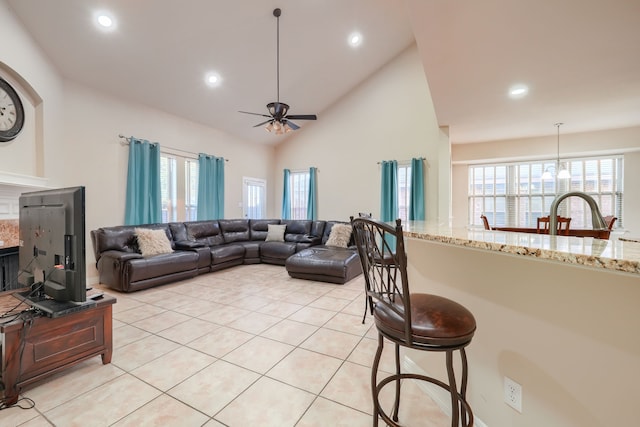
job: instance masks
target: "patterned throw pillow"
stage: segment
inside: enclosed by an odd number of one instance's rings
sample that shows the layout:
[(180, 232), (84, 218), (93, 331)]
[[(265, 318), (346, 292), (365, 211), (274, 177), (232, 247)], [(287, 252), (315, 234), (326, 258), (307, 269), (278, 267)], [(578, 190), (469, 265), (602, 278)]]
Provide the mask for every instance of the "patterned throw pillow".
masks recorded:
[(152, 229), (136, 228), (135, 232), (137, 239), (139, 248), (143, 257), (151, 257), (151, 256), (173, 252), (171, 245), (164, 230), (160, 229)]
[(334, 224), (331, 229), (329, 237), (326, 243), (326, 246), (331, 246), (336, 247), (347, 248), (351, 236), (352, 230), (352, 226), (349, 224)]

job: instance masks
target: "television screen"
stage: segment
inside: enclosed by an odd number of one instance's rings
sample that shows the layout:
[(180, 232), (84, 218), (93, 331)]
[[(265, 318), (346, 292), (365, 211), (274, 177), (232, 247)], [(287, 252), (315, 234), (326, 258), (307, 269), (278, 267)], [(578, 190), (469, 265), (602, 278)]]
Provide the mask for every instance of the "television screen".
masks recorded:
[(85, 187), (74, 187), (23, 193), (19, 198), (19, 269), (18, 280), (21, 285), (29, 287), (29, 291), (21, 294), (25, 301), (53, 316), (59, 311), (67, 310), (84, 304), (86, 300), (85, 218)]

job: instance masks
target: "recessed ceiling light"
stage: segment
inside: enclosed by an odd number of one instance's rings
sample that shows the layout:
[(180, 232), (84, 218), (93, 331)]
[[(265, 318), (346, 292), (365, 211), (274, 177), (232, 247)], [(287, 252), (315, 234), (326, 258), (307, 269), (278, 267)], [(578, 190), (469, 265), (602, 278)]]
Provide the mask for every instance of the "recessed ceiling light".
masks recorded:
[(512, 98), (521, 98), (527, 95), (529, 90), (529, 89), (526, 85), (522, 84), (517, 84), (512, 86), (509, 90), (509, 96)]
[(112, 26), (113, 22), (113, 21), (110, 16), (104, 15), (100, 15), (98, 18), (98, 23), (102, 26), (107, 28)]
[(108, 12), (104, 11), (99, 11), (94, 14), (94, 21), (97, 27), (102, 30), (111, 31), (115, 29), (117, 25), (116, 26), (116, 21), (112, 14)]
[(220, 75), (214, 72), (210, 72), (206, 74), (205, 78), (205, 82), (208, 86), (213, 87), (219, 86), (221, 82), (221, 78)]
[(361, 34), (357, 32), (354, 32), (349, 35), (348, 41), (351, 47), (356, 47), (360, 45), (361, 45), (362, 41), (363, 38)]

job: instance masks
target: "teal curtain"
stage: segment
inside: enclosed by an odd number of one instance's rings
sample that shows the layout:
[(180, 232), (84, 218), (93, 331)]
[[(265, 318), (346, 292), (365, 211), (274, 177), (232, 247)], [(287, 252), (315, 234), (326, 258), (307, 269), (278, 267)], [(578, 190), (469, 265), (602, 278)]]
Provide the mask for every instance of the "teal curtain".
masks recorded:
[(283, 179), (284, 183), (283, 188), (282, 211), (282, 216), (281, 214), (282, 219), (291, 219), (291, 211), (290, 188), (290, 169), (284, 169), (284, 174)]
[(125, 207), (125, 225), (136, 225), (162, 222), (160, 180), (160, 148), (159, 144), (131, 137), (129, 145), (129, 153), (127, 183)]
[(425, 217), (424, 183), (423, 158), (412, 158), (411, 163), (411, 191), (409, 205), (409, 211), (408, 220), (419, 220), (424, 221)]
[(381, 197), (380, 220), (385, 222), (397, 220), (398, 210), (397, 179), (398, 174), (397, 173), (398, 166), (397, 161), (393, 160), (391, 161), (383, 161), (381, 169)]
[(224, 218), (224, 168), (225, 160), (221, 157), (217, 157), (201, 153), (198, 158), (199, 162), (198, 196), (197, 213), (197, 219), (201, 220), (220, 219)]
[(307, 220), (317, 220), (317, 168), (313, 167), (310, 167), (309, 172), (309, 187), (307, 209)]

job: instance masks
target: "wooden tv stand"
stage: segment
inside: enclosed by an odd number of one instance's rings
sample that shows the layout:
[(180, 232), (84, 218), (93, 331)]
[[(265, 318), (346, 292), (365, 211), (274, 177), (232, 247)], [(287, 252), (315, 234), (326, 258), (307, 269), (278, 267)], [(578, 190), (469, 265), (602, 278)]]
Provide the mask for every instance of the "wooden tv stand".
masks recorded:
[[(112, 354), (112, 306), (117, 300), (105, 293), (95, 307), (56, 318), (42, 317), (33, 312), (26, 312), (12, 320), (8, 318), (0, 319), (1, 358), (1, 380), (4, 387), (4, 404), (11, 405), (17, 401), (22, 388), (39, 380), (97, 355), (101, 355), (103, 364), (110, 363)], [(19, 300), (8, 294), (2, 294), (0, 298), (0, 315), (18, 304)], [(15, 310), (28, 309), (28, 305), (23, 303)]]

